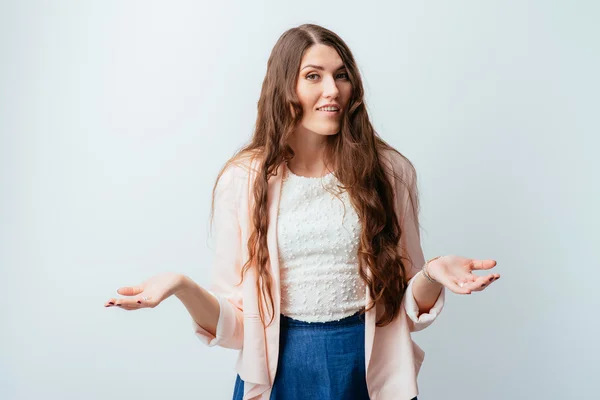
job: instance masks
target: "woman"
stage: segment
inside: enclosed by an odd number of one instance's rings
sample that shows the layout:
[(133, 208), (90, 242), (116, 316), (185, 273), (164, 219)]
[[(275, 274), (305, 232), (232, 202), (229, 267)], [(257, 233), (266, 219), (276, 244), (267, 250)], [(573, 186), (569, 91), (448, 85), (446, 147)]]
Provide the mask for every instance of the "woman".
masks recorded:
[(380, 138), (371, 125), (363, 98), (363, 87), (356, 63), (348, 47), (335, 33), (316, 25), (307, 24), (285, 31), (272, 50), (258, 105), (258, 113), (254, 136), (223, 168), (213, 189), (213, 222), (216, 229), (216, 255), (210, 292), (186, 277), (175, 273), (155, 276), (136, 287), (122, 287), (117, 292), (124, 297), (107, 302), (128, 310), (156, 306), (172, 294), (181, 300), (191, 315), (196, 334), (206, 345), (240, 349), (233, 399), (417, 399), (417, 376), (425, 353), (411, 338), (411, 333), (428, 327), (442, 310), (446, 288), (460, 295), (482, 290), (499, 278), (499, 274), (475, 275), (472, 270), (494, 268), (495, 260), (477, 260), (456, 256), (436, 257), (425, 263), (420, 243), (416, 173), (410, 161)]

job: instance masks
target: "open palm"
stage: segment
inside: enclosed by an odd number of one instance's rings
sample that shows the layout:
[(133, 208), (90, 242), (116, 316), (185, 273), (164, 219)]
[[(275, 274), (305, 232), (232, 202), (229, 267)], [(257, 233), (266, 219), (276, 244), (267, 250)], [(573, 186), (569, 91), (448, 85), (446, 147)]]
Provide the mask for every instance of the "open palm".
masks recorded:
[(105, 307), (117, 306), (127, 310), (134, 310), (142, 308), (153, 308), (157, 306), (164, 300), (174, 294), (181, 287), (182, 275), (176, 273), (168, 272), (153, 276), (137, 286), (125, 286), (118, 289), (117, 293), (128, 297), (112, 298), (105, 303)]
[(500, 278), (500, 274), (496, 273), (480, 276), (472, 273), (476, 270), (488, 270), (496, 266), (496, 260), (482, 260), (474, 259), (453, 255), (447, 255), (439, 258), (431, 262), (427, 267), (427, 271), (432, 278), (453, 292), (459, 294), (470, 294), (475, 291), (481, 291), (488, 287), (493, 282)]

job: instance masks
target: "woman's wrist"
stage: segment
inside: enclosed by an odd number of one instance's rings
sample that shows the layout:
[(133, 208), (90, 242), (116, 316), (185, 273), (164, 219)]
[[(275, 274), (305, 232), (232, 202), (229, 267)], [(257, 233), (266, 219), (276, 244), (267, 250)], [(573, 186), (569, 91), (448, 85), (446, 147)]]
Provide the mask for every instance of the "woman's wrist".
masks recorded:
[(421, 275), (421, 277), (417, 277), (412, 286), (412, 293), (419, 310), (419, 314), (428, 313), (435, 304), (444, 286), (435, 279), (435, 272), (433, 276), (428, 275), (433, 271), (436, 271), (435, 267), (436, 267), (439, 257), (437, 257), (426, 262), (421, 269), (421, 271), (416, 275)]
[(423, 275), (430, 283), (434, 283), (439, 284), (439, 282), (432, 277), (431, 272), (431, 265), (443, 256), (437, 256), (427, 261), (423, 266), (421, 270), (421, 271)]
[(177, 297), (184, 295), (191, 289), (193, 284), (194, 284), (193, 280), (187, 276), (182, 274), (180, 278), (178, 283), (174, 289), (174, 295)]

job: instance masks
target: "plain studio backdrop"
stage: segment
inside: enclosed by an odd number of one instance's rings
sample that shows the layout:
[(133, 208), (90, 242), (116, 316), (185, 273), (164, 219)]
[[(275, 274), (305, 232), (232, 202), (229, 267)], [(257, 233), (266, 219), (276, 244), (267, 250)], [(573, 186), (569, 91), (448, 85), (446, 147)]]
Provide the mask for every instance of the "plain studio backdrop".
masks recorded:
[(483, 292), (464, 297), (449, 292), (444, 312), (432, 326), (412, 337), (427, 353), (419, 376), (420, 400), (596, 399), (598, 350), (599, 214), (599, 135), (600, 7), (596, 1), (422, 1), (402, 2), (168, 1), (3, 1), (0, 10), (1, 247), (0, 390), (1, 399), (229, 399), (234, 389), (236, 351), (206, 347), (195, 337), (187, 310), (173, 297), (154, 309), (130, 311), (102, 306), (120, 286), (135, 285), (158, 272), (175, 271), (208, 285), (213, 255), (208, 223), (211, 190), (220, 167), (251, 136), (261, 84), (272, 47), (283, 31), (306, 22), (321, 24), (339, 34), (352, 49), (364, 79), (368, 109), (377, 132), (416, 164), (421, 200), (422, 245), (427, 259), (444, 253), (497, 260), (501, 279)]

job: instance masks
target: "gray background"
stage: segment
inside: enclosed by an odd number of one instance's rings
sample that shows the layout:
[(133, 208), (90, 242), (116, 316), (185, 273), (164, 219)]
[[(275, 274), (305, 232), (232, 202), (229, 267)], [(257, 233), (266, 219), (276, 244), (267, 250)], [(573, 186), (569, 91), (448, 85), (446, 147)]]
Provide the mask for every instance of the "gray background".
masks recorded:
[(227, 399), (233, 394), (235, 351), (204, 347), (193, 334), (188, 313), (175, 297), (156, 308), (130, 312), (102, 306), (120, 286), (133, 285), (161, 271), (178, 271), (206, 285), (213, 256), (208, 235), (210, 192), (220, 166), (251, 136), (260, 87), (271, 48), (284, 30), (306, 22), (319, 23), (337, 32), (352, 48), (364, 78), (370, 113), (377, 131), (417, 165), (422, 202), (423, 247), (427, 258), (444, 253), (496, 259), (502, 278), (484, 292), (465, 297), (449, 293), (445, 310), (433, 326), (412, 336), (428, 353), (419, 378), (422, 399), (595, 399), (598, 352), (598, 227), (598, 121), (600, 8), (595, 1), (480, 1), (346, 2), (222, 1), (217, 2), (97, 1), (11, 1), (0, 7), (1, 266), (0, 399)]

